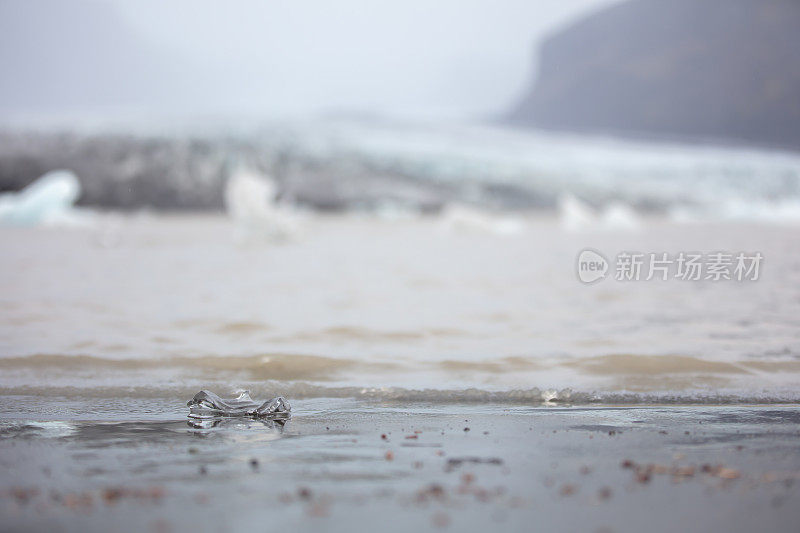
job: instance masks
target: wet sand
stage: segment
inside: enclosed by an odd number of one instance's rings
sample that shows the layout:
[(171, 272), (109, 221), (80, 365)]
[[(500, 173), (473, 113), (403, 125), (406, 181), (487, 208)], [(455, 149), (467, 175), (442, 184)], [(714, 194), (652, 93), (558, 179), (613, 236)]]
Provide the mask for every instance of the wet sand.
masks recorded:
[(512, 530), (589, 531), (795, 531), (800, 519), (800, 407), (793, 405), (747, 406), (553, 406), (531, 407), (488, 404), (399, 404), (323, 398), (295, 401), (293, 418), (283, 427), (235, 418), (206, 429), (189, 427), (181, 401), (149, 405), (147, 401), (79, 402), (60, 399), (38, 400), (36, 417), (24, 409), (25, 397), (4, 397), (0, 414), (0, 508), (4, 531), (239, 531), (243, 530), (326, 531)]

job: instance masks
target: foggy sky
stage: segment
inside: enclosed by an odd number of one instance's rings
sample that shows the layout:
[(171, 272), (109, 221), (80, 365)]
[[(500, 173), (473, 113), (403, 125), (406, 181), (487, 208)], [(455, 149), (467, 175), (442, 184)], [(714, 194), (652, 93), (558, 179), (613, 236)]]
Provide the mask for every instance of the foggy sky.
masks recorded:
[[(91, 108), (96, 99), (107, 108), (131, 106), (148, 111), (175, 111), (215, 113), (252, 113), (266, 116), (345, 112), (424, 117), (482, 117), (504, 112), (517, 100), (532, 77), (537, 39), (589, 10), (601, 7), (614, 0), (455, 0), (383, 2), (372, 0), (271, 0), (234, 0), (226, 2), (207, 0), (95, 0), (110, 9), (123, 31), (108, 27), (88, 60), (89, 64), (70, 69), (68, 56), (58, 56), (35, 73), (27, 72), (28, 58), (15, 55), (14, 36), (6, 37), (0, 61), (5, 71), (26, 70), (18, 88), (0, 94), (0, 109), (44, 108), (48, 109)], [(79, 27), (56, 30), (51, 42), (38, 36), (36, 58), (70, 39), (70, 31), (81, 32)], [(31, 0), (1, 0), (6, 11)], [(92, 14), (82, 20), (62, 22), (76, 26), (92, 26)], [(60, 70), (56, 84), (47, 68)], [(52, 10), (43, 8), (40, 19), (51, 17)], [(90, 73), (95, 54), (101, 67)], [(152, 76), (138, 76), (136, 68), (146, 69)], [(109, 69), (118, 77), (107, 80)], [(71, 94), (57, 95), (59, 87)], [(132, 57), (116, 63), (114, 57)], [(128, 78), (119, 69), (130, 69)]]

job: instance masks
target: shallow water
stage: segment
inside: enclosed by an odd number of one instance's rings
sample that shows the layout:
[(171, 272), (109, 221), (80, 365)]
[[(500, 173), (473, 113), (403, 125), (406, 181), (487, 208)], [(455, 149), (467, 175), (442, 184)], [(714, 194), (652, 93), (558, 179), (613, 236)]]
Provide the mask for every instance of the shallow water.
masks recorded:
[[(0, 270), (0, 394), (85, 398), (167, 398), (185, 401), (202, 388), (227, 396), (239, 389), (251, 390), (254, 396), (298, 398), (330, 397), (422, 401), (677, 403), (780, 402), (800, 400), (800, 257), (797, 228), (754, 224), (680, 224), (659, 219), (646, 220), (639, 231), (565, 232), (554, 218), (543, 216), (519, 217), (520, 232), (500, 235), (481, 227), (454, 227), (435, 217), (389, 219), (357, 215), (307, 216), (301, 234), (287, 243), (235, 243), (231, 224), (221, 216), (103, 216), (93, 229), (1, 228), (0, 235), (4, 257)], [(752, 282), (604, 281), (590, 286), (578, 282), (575, 269), (576, 254), (589, 246), (611, 257), (624, 250), (676, 253), (680, 251), (760, 251), (765, 257), (760, 280)]]

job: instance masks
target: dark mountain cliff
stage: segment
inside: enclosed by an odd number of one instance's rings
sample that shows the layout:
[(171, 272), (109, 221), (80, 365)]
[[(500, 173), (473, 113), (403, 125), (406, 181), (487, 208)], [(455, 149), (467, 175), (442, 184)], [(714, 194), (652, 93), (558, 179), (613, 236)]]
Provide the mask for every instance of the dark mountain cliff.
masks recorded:
[(743, 142), (800, 149), (800, 0), (632, 0), (592, 14), (546, 40), (540, 51), (539, 69), (533, 87), (509, 115), (511, 122), (549, 129), (639, 136)]

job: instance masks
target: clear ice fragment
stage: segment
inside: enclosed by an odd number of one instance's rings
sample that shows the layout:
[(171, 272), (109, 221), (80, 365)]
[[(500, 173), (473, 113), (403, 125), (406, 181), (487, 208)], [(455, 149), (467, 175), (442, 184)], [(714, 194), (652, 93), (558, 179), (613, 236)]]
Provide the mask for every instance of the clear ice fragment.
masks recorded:
[(282, 397), (276, 397), (260, 404), (252, 400), (248, 391), (244, 391), (235, 399), (224, 399), (210, 391), (201, 390), (186, 404), (190, 409), (189, 418), (239, 417), (256, 417), (289, 418), (291, 411), (291, 407), (288, 401)]

